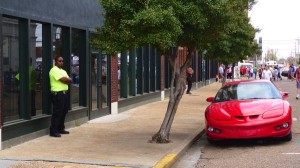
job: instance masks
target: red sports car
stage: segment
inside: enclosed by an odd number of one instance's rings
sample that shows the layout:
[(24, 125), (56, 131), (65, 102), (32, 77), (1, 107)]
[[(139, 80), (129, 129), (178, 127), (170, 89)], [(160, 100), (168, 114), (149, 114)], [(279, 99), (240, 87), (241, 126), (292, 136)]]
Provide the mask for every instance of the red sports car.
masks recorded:
[(207, 107), (205, 112), (206, 132), (208, 140), (240, 139), (263, 138), (271, 137), (276, 138), (281, 138), (287, 141), (292, 140), (291, 126), (292, 128), (292, 107), (286, 99), (289, 93), (281, 92), (275, 87), (273, 83), (267, 80), (245, 80), (241, 81), (228, 82), (217, 92), (216, 96), (207, 98), (207, 101), (212, 103)]

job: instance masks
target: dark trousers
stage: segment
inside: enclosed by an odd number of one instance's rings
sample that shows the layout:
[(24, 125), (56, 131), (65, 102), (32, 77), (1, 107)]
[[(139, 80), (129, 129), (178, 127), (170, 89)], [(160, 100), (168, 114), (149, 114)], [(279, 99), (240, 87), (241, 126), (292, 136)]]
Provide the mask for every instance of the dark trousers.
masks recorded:
[(67, 102), (68, 104), (68, 95), (67, 93), (59, 92), (55, 92), (57, 93), (52, 93), (52, 97), (53, 111), (51, 120), (50, 133), (58, 133), (66, 128), (64, 124), (66, 115), (68, 111)]
[(189, 93), (192, 87), (192, 75), (188, 75), (187, 78), (187, 85), (188, 83), (187, 93)]

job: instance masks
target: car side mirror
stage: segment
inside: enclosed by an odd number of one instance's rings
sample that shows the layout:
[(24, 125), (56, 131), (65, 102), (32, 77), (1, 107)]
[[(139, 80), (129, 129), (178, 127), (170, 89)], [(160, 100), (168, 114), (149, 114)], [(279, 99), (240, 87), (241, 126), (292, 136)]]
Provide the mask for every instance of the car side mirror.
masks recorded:
[(215, 97), (209, 97), (205, 100), (208, 102), (213, 102), (214, 98)]

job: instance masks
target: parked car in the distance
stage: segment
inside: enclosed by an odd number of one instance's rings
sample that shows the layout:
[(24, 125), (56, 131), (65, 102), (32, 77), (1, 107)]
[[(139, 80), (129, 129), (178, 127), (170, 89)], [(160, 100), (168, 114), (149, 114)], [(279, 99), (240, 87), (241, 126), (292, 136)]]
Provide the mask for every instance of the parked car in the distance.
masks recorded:
[(283, 68), (281, 70), (281, 76), (288, 77), (288, 74), (289, 68), (287, 67)]

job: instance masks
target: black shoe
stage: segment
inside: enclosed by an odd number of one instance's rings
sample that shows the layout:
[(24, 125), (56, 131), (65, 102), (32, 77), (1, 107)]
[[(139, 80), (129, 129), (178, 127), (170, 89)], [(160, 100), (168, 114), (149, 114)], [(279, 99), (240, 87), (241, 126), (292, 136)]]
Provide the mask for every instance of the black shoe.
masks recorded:
[(300, 98), (296, 97), (297, 100)]
[(58, 132), (61, 134), (69, 134), (71, 132), (64, 130)]
[(50, 133), (49, 135), (52, 137), (61, 137), (61, 134), (57, 133)]

